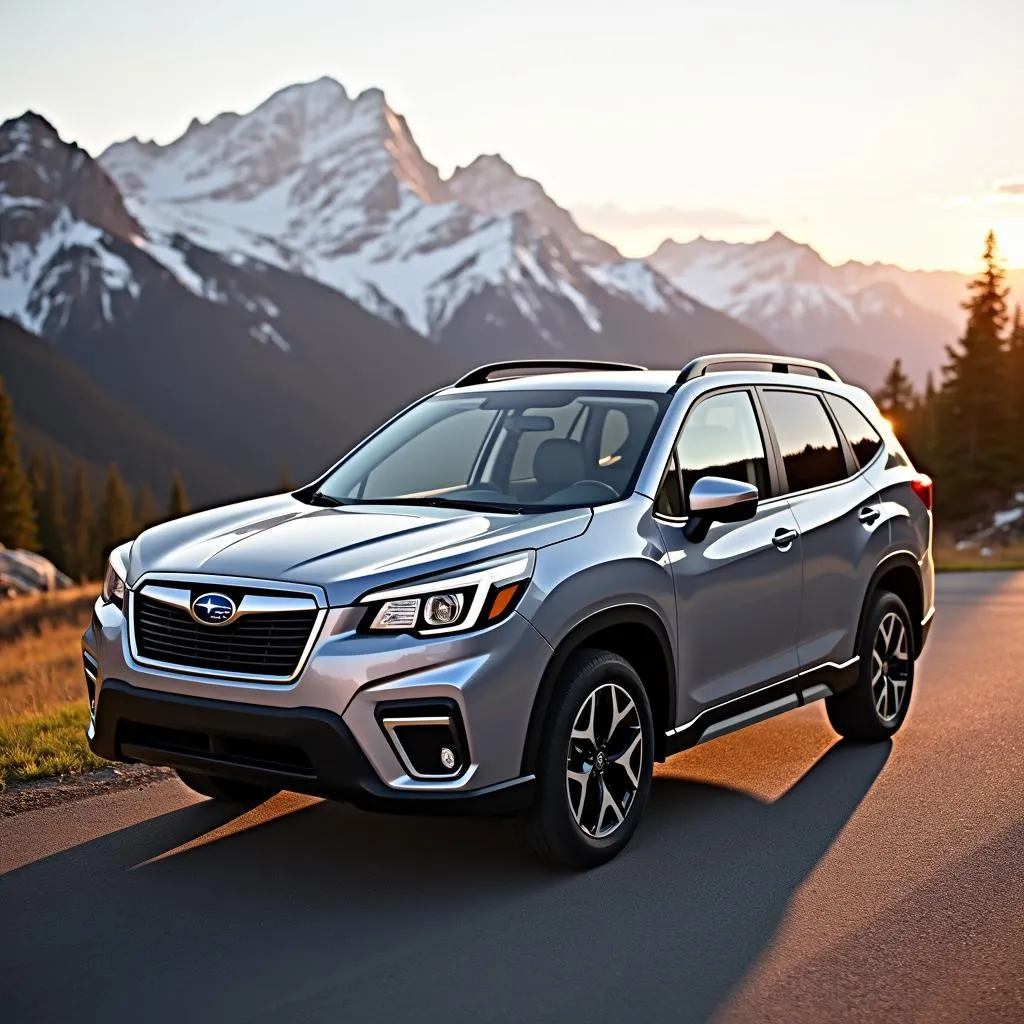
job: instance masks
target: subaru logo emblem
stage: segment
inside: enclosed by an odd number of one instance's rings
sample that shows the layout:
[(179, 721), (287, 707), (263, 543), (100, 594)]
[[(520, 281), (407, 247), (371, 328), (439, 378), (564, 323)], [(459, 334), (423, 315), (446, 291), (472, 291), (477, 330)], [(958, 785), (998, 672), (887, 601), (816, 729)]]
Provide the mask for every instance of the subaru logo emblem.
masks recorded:
[(197, 622), (208, 625), (220, 625), (225, 624), (235, 616), (237, 610), (234, 601), (225, 595), (218, 593), (205, 593), (194, 600), (191, 606), (191, 615)]

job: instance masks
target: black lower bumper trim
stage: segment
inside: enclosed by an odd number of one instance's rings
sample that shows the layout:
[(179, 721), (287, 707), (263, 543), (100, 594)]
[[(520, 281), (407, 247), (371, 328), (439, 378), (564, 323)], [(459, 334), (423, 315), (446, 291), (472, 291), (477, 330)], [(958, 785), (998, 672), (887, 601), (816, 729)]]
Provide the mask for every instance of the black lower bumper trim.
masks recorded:
[(142, 690), (117, 679), (106, 679), (100, 689), (94, 733), (88, 744), (95, 754), (112, 761), (134, 761), (183, 769), (350, 802), (362, 809), (419, 814), (472, 815), (509, 815), (524, 811), (533, 799), (534, 782), (531, 776), (477, 790), (453, 792), (393, 790), (379, 779), (342, 719), (334, 713), (314, 708), (274, 708)]

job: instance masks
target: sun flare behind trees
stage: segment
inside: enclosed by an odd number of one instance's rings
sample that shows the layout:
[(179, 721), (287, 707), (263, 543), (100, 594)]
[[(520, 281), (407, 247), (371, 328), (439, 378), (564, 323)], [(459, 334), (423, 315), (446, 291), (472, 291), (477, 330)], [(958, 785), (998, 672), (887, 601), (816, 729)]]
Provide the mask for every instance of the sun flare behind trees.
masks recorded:
[(954, 524), (998, 510), (1024, 486), (1024, 317), (1018, 302), (1011, 321), (1008, 290), (995, 236), (991, 231), (985, 241), (981, 271), (969, 286), (969, 296), (962, 304), (968, 316), (959, 342), (948, 347), (938, 389), (930, 376), (923, 394), (915, 394), (897, 358), (875, 399), (914, 459), (936, 478), (936, 508), (938, 516)]

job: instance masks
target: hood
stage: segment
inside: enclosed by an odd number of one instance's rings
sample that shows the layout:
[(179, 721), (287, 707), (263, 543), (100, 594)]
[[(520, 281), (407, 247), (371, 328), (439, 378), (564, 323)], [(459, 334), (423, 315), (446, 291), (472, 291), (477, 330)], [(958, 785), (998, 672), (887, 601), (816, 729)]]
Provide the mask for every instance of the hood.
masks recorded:
[(358, 505), (333, 508), (312, 507), (287, 494), (245, 502), (188, 516), (147, 530), (132, 545), (128, 569), (128, 585), (133, 585), (143, 573), (193, 573), (317, 585), (325, 589), (331, 606), (348, 605), (368, 590), (513, 551), (542, 547), (582, 534), (593, 516), (589, 508), (521, 515), (438, 508), (385, 505)]

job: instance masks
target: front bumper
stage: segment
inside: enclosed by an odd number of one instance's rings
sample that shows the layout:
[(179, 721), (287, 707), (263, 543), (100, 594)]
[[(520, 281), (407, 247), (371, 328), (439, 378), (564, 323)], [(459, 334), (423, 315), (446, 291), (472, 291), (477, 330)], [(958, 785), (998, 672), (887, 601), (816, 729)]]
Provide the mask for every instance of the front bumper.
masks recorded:
[(90, 729), (89, 744), (94, 753), (106, 759), (164, 765), (281, 789), (346, 800), (363, 809), (420, 813), (511, 815), (528, 807), (533, 795), (532, 775), (482, 788), (452, 792), (400, 791), (381, 782), (341, 717), (331, 712), (312, 708), (279, 709), (141, 690), (117, 679), (106, 679), (101, 687), (94, 726)]
[[(145, 761), (257, 781), (254, 772), (268, 785), (348, 799), (365, 807), (397, 796), (433, 805), (455, 807), (459, 801), (520, 781), (527, 731), (536, 692), (552, 652), (549, 645), (524, 617), (515, 612), (497, 625), (472, 633), (429, 638), (364, 635), (355, 628), (361, 609), (330, 609), (298, 677), (285, 684), (215, 677), (143, 664), (133, 656), (125, 618), (119, 608), (98, 601), (83, 640), (93, 702), (90, 741), (97, 753), (106, 758)], [(410, 763), (403, 762), (378, 713), (385, 707), (421, 701), (447, 702), (465, 729), (466, 764), (454, 778), (415, 776)], [(180, 748), (168, 743), (146, 746), (131, 741), (133, 726), (121, 727), (123, 722), (159, 727), (171, 720), (187, 721), (180, 729), (216, 738), (221, 734), (254, 743), (273, 743), (275, 735), (307, 757), (301, 771), (288, 764), (254, 764), (225, 757), (225, 749)], [(208, 728), (203, 725), (204, 714), (212, 715)]]

